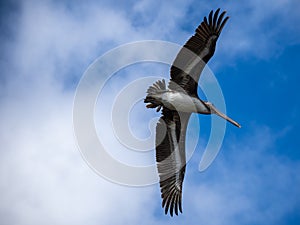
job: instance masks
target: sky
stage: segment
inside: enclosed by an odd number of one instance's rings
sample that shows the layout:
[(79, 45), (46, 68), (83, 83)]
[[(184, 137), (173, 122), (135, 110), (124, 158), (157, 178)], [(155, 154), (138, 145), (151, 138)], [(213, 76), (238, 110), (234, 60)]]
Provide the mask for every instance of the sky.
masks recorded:
[[(0, 47), (0, 142), (0, 222), (7, 225), (48, 224), (202, 224), (210, 225), (229, 224), (253, 225), (272, 224), (300, 224), (300, 140), (297, 135), (300, 128), (300, 103), (298, 99), (300, 48), (299, 8), (300, 2), (296, 0), (210, 1), (206, 0), (164, 1), (81, 1), (12, 1), (0, 2)], [(219, 38), (215, 54), (208, 65), (218, 80), (226, 102), (226, 112), (243, 126), (239, 129), (228, 124), (219, 155), (207, 170), (199, 172), (198, 165), (210, 134), (210, 117), (194, 116), (189, 125), (188, 144), (198, 139), (196, 150), (188, 163), (183, 190), (183, 214), (176, 217), (165, 216), (161, 206), (159, 184), (136, 187), (116, 184), (100, 176), (91, 169), (79, 151), (73, 128), (73, 104), (77, 86), (86, 69), (100, 56), (125, 43), (147, 40), (159, 40), (172, 42), (182, 45), (191, 36), (198, 25), (211, 9), (220, 8), (227, 11), (230, 18)], [(134, 65), (116, 73), (104, 88), (95, 107), (99, 116), (95, 120), (95, 127), (111, 154), (123, 162), (141, 165), (154, 162), (154, 151), (149, 152), (141, 159), (137, 152), (127, 150), (118, 141), (112, 132), (110, 120), (111, 106), (118, 91), (141, 76), (162, 76), (168, 78), (168, 65), (152, 64)], [(145, 108), (142, 102), (138, 102), (131, 111), (129, 122), (136, 135), (143, 138), (149, 135), (148, 124), (152, 117), (156, 119), (160, 115)], [(200, 132), (193, 122), (195, 118), (200, 118), (201, 124)]]

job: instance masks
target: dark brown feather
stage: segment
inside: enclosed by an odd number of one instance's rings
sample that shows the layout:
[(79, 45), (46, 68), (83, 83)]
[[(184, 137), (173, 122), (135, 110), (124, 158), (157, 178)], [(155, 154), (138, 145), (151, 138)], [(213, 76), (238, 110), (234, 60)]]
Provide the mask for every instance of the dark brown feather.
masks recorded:
[(214, 15), (213, 22), (213, 26), (214, 24), (213, 28), (215, 31), (216, 27), (217, 24), (216, 23), (220, 9), (221, 8), (218, 8), (215, 13)]
[(212, 17), (213, 13), (213, 10), (211, 10), (209, 14), (209, 26), (211, 31), (212, 31), (213, 25)]
[[(195, 34), (187, 41), (183, 47), (179, 52), (174, 61), (170, 71), (171, 77), (171, 81), (168, 88), (179, 91), (177, 85), (181, 87), (181, 91), (184, 91), (188, 94), (192, 96), (197, 96), (198, 81), (201, 73), (204, 67), (213, 55), (215, 51), (216, 43), (221, 32), (229, 17), (227, 17), (223, 20), (224, 16), (226, 12), (222, 12), (219, 17), (220, 9), (217, 9), (215, 13), (212, 11), (209, 13), (208, 20), (206, 16), (195, 31)], [(190, 65), (193, 64), (192, 68)]]
[[(186, 161), (185, 156), (185, 142), (186, 130), (190, 114), (191, 113), (179, 113), (175, 111), (170, 110), (166, 108), (163, 108), (163, 114), (159, 121), (157, 125), (156, 132), (156, 158), (158, 171), (160, 180), (160, 184), (162, 201), (162, 207), (165, 208), (165, 212), (167, 215), (168, 211), (172, 217), (174, 214), (178, 215), (178, 208), (181, 213), (182, 211), (181, 207), (182, 191), (182, 186), (184, 178), (185, 170), (186, 166), (185, 165)], [(175, 124), (176, 140), (172, 140), (171, 129)], [(176, 141), (176, 145), (178, 145), (179, 152), (174, 153), (174, 145), (173, 141)], [(177, 153), (180, 161), (176, 161), (176, 157), (173, 155)], [(180, 168), (177, 168), (179, 164)]]

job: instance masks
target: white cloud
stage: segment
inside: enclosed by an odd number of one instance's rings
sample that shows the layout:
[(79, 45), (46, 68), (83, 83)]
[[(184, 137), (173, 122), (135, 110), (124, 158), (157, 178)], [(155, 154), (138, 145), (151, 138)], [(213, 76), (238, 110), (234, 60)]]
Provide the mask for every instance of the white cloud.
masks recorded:
[[(142, 39), (181, 39), (186, 33), (175, 25), (188, 14), (189, 2), (165, 3), (161, 5), (146, 0), (132, 5), (132, 9), (113, 8), (108, 2), (98, 4), (91, 2), (88, 6), (81, 3), (77, 6), (72, 5), (71, 9), (62, 3), (25, 1), (22, 5), (22, 11), (15, 39), (3, 41), (12, 52), (6, 54), (8, 62), (3, 69), (6, 83), (1, 84), (1, 117), (0, 138), (1, 142), (0, 173), (1, 180), (0, 185), (1, 196), (0, 211), (1, 221), (7, 224), (139, 224), (162, 224), (170, 221), (168, 217), (161, 219), (160, 198), (158, 186), (142, 188), (132, 188), (115, 185), (99, 177), (87, 166), (77, 150), (73, 135), (72, 124), (72, 105), (74, 90), (65, 88), (70, 77), (78, 80), (86, 67), (96, 57), (119, 44)], [(269, 150), (275, 140), (271, 138), (273, 133), (264, 129), (263, 136), (247, 135), (256, 146), (244, 140), (235, 140), (236, 146), (229, 146), (229, 154), (223, 149), (224, 154), (217, 158), (218, 164), (206, 173), (213, 176), (204, 178), (203, 183), (193, 182), (191, 178), (202, 178), (201, 174), (194, 174), (192, 168), (188, 171), (185, 185), (184, 202), (184, 214), (172, 221), (180, 224), (193, 223), (201, 221), (211, 225), (226, 221), (232, 222), (239, 221), (252, 222), (254, 217), (259, 225), (265, 217), (276, 223), (300, 201), (293, 197), (297, 191), (294, 187), (299, 186), (299, 180), (294, 180), (295, 171), (299, 171), (299, 165), (286, 159), (276, 158)], [(233, 32), (231, 28), (224, 36), (222, 48), (227, 45), (233, 47), (235, 57), (239, 51), (251, 52), (256, 42), (255, 35), (246, 36), (240, 28)], [(260, 16), (265, 12), (259, 10), (258, 6), (249, 4), (256, 13), (255, 21), (246, 30), (246, 34), (256, 30), (255, 26), (265, 19)], [(236, 40), (243, 40), (241, 46), (233, 46), (228, 38), (231, 32)], [(244, 26), (247, 20), (244, 16), (241, 22), (231, 26)], [(288, 15), (293, 10), (290, 5), (281, 15)], [(275, 4), (273, 14), (278, 13), (281, 6)], [(259, 45), (269, 48), (275, 45), (264, 42)], [(135, 24), (139, 16), (143, 16), (142, 24)], [(263, 40), (263, 34), (259, 34), (258, 40)], [(240, 10), (232, 6), (233, 12)], [(267, 202), (259, 202), (262, 197)], [(259, 129), (254, 134), (262, 133)], [(219, 180), (219, 173), (224, 177)], [(279, 172), (274, 174), (274, 168)], [(270, 206), (265, 203), (275, 203)]]
[[(4, 213), (2, 220), (18, 224), (83, 224), (88, 222), (89, 224), (108, 223), (120, 224), (124, 221), (133, 224), (149, 213), (139, 206), (147, 204), (149, 211), (155, 206), (152, 202), (154, 187), (142, 188), (130, 188), (116, 185), (96, 176), (81, 157), (74, 140), (72, 126), (72, 103), (73, 97), (72, 93), (65, 93), (59, 90), (53, 84), (45, 83), (40, 88), (48, 92), (31, 93), (2, 101), (1, 134), (1, 140), (2, 146), (0, 175), (2, 180), (0, 184), (1, 196), (0, 211)], [(112, 215), (119, 215), (111, 219)], [(33, 84), (32, 88), (36, 88)]]
[[(149, 200), (153, 194), (153, 187), (138, 189), (119, 186), (102, 179), (95, 175), (81, 157), (74, 140), (72, 124), (72, 104), (75, 90), (65, 89), (63, 83), (78, 61), (82, 65), (86, 64), (98, 54), (97, 52), (104, 43), (125, 42), (130, 39), (134, 39), (135, 33), (126, 18), (110, 9), (94, 5), (84, 8), (83, 15), (79, 18), (61, 6), (57, 7), (52, 3), (24, 2), (16, 42), (10, 45), (12, 52), (6, 56), (11, 58), (5, 76), (7, 82), (1, 92), (1, 173), (1, 202), (0, 206), (1, 216), (1, 221), (7, 224), (96, 224), (123, 223), (133, 224), (142, 218), (147, 218), (148, 212), (139, 206), (147, 204), (148, 211), (155, 206)], [(81, 72), (77, 76), (81, 75), (84, 68), (80, 68)]]
[(297, 27), (297, 22), (299, 19), (299, 15), (297, 10), (299, 7), (299, 1), (294, 1), (279, 0), (277, 1), (249, 1), (238, 4), (235, 2), (229, 2), (224, 5), (224, 9), (226, 9), (230, 18), (226, 28), (223, 33), (219, 51), (222, 52), (222, 57), (225, 55), (231, 59), (239, 58), (248, 59), (253, 57), (260, 59), (268, 59), (278, 55), (284, 50), (284, 46), (292, 45), (299, 43), (299, 39), (300, 33)]
[(276, 151), (275, 147), (278, 138), (283, 138), (281, 133), (276, 134), (266, 127), (256, 127), (255, 129), (244, 136), (242, 140), (232, 138), (226, 141), (220, 155), (211, 167), (203, 174), (198, 174), (191, 179), (187, 178), (187, 182), (185, 187), (186, 201), (188, 202), (186, 210), (196, 217), (199, 222), (205, 224), (265, 224), (265, 222), (277, 224), (285, 220), (287, 215), (300, 206), (299, 191), (297, 187), (300, 183), (299, 176), (296, 175), (300, 168), (300, 163), (279, 155)]

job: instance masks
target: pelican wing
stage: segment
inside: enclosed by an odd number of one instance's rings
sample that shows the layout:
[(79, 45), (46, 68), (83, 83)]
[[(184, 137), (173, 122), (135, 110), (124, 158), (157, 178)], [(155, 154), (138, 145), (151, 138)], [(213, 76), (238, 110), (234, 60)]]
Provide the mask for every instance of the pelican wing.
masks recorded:
[(177, 89), (178, 85), (188, 94), (193, 96), (197, 96), (197, 92), (198, 82), (200, 75), (203, 69), (206, 64), (214, 54), (217, 40), (223, 28), (229, 17), (224, 18), (226, 11), (222, 12), (219, 17), (219, 10), (221, 9), (217, 9), (215, 13), (211, 11), (207, 20), (206, 16), (200, 25), (199, 25), (195, 31), (195, 34), (186, 42), (184, 46), (179, 52), (174, 61), (170, 71), (171, 75), (171, 81), (169, 85), (169, 89)]
[(183, 183), (186, 165), (185, 144), (186, 129), (191, 113), (180, 113), (164, 108), (163, 111), (163, 115), (158, 122), (156, 130), (156, 155), (157, 167), (159, 175), (162, 201), (162, 207), (165, 208), (165, 214), (169, 212), (172, 217), (174, 211), (177, 216), (179, 211), (182, 212), (182, 185)]

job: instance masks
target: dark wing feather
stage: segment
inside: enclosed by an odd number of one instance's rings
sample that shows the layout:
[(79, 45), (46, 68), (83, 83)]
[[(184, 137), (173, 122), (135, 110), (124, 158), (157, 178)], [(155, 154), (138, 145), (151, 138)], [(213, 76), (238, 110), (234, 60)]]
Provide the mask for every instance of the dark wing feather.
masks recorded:
[(177, 216), (179, 211), (182, 212), (182, 185), (183, 183), (186, 165), (185, 150), (185, 138), (187, 125), (191, 114), (189, 113), (180, 113), (164, 108), (163, 111), (163, 115), (158, 122), (156, 130), (156, 155), (157, 167), (159, 175), (162, 201), (162, 205), (165, 209), (166, 214), (169, 212), (172, 217), (174, 211)]
[[(208, 21), (205, 16), (203, 21), (197, 28), (194, 35), (186, 42), (184, 46), (179, 52), (173, 63), (170, 73), (171, 73), (171, 81), (168, 88), (175, 90), (174, 89), (179, 91), (183, 88), (186, 93), (192, 96), (197, 96), (197, 92), (198, 82), (200, 75), (203, 69), (206, 64), (214, 54), (217, 40), (223, 28), (229, 17), (223, 19), (226, 12), (222, 12), (219, 17), (220, 8), (219, 10), (218, 8), (214, 14), (212, 10), (208, 17)], [(179, 84), (180, 88), (176, 88)]]

